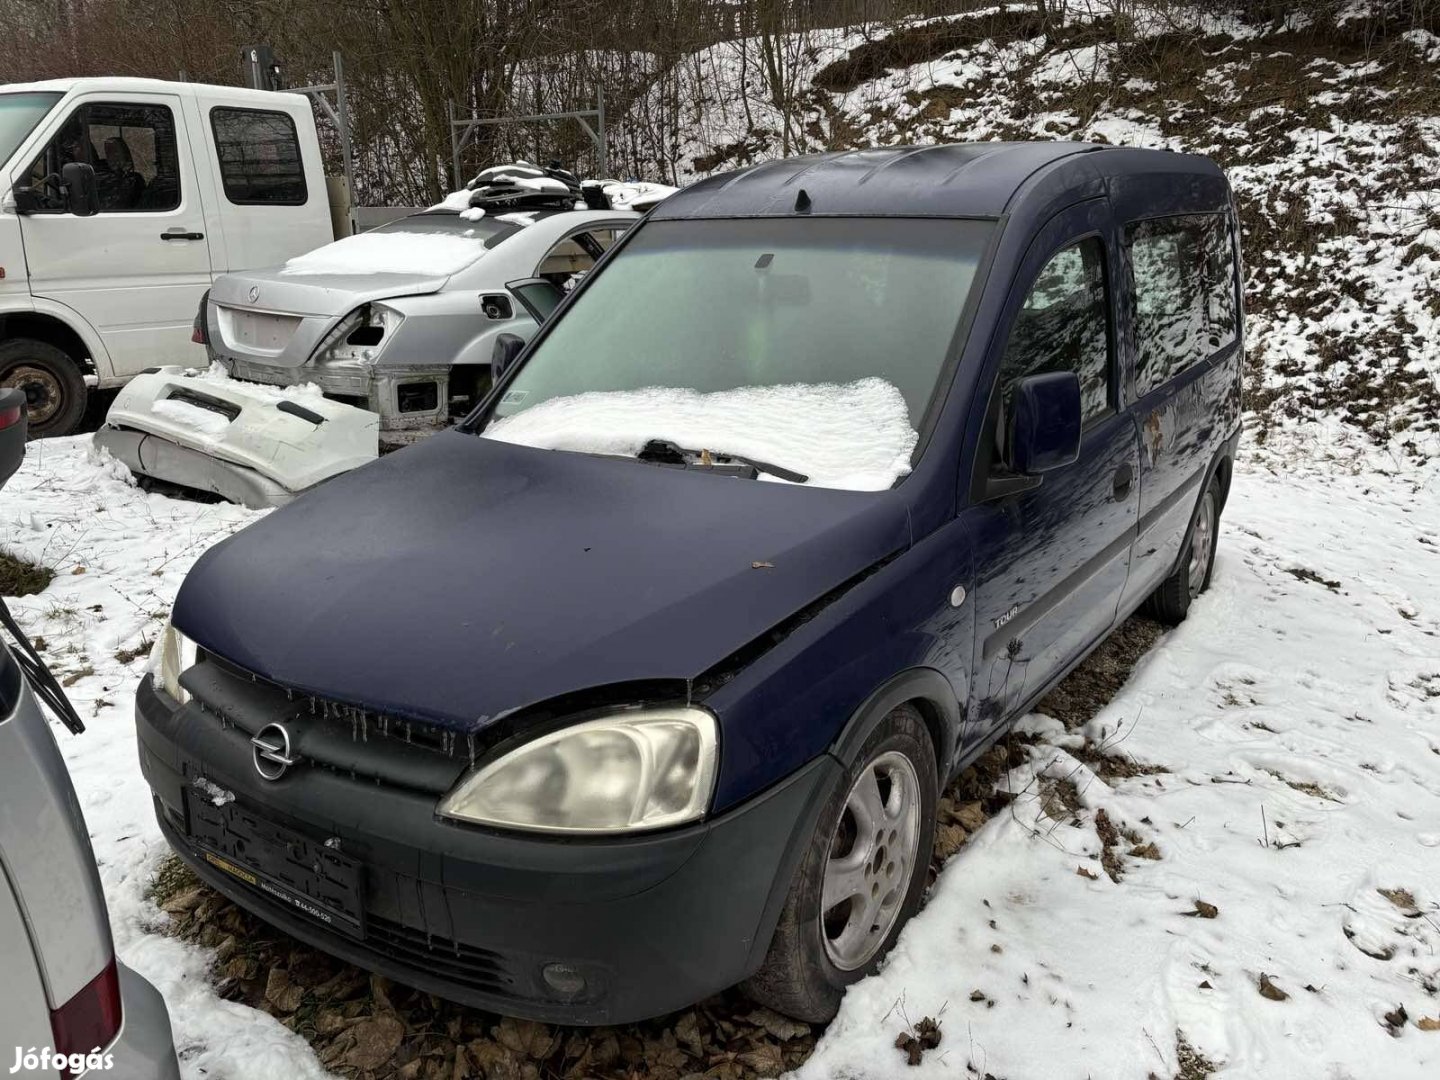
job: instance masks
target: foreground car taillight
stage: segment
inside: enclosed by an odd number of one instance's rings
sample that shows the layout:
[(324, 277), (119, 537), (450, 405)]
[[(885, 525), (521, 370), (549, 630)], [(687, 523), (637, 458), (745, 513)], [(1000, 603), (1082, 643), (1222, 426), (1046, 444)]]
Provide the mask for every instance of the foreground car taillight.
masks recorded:
[(13, 426), (20, 421), (23, 414), (23, 409), (21, 405), (17, 404), (4, 408), (0, 408), (0, 430), (4, 430)]
[[(105, 968), (89, 983), (58, 1009), (51, 1012), (51, 1022), (57, 1056), (64, 1058), (74, 1055), (84, 1056), (109, 1046), (120, 1030), (122, 1019), (122, 1008), (116, 960), (112, 957)], [(73, 1072), (65, 1071), (60, 1074), (69, 1078)]]

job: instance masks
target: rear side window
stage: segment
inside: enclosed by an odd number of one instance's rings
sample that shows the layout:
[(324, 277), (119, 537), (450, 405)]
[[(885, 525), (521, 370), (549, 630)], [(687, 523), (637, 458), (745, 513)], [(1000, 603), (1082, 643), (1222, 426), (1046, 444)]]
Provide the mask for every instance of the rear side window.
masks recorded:
[(1007, 411), (1015, 383), (1026, 376), (1053, 371), (1074, 371), (1080, 379), (1083, 421), (1087, 423), (1110, 411), (1110, 349), (1103, 247), (1099, 239), (1091, 238), (1057, 252), (1037, 276), (1013, 324), (1001, 367), (1002, 400)]
[(1212, 353), (1225, 348), (1235, 341), (1238, 333), (1238, 287), (1236, 261), (1236, 247), (1232, 220), (1228, 215), (1212, 217), (1206, 231), (1207, 245), (1206, 287), (1208, 311), (1208, 347)]
[(1152, 220), (1129, 225), (1126, 232), (1131, 264), (1136, 352), (1136, 395), (1142, 396), (1234, 342), (1238, 329), (1234, 245), (1227, 216), (1212, 213)]
[(64, 204), (56, 179), (64, 164), (77, 162), (88, 163), (94, 168), (100, 213), (174, 210), (181, 204), (181, 190), (175, 120), (170, 108), (159, 104), (91, 103), (78, 108), (31, 166), (28, 182), (40, 196), (45, 210), (64, 211)]
[(219, 107), (211, 109), (211, 120), (224, 191), (229, 202), (240, 205), (304, 205), (308, 196), (297, 130), (293, 118), (284, 112)]
[(562, 290), (572, 290), (583, 275), (588, 272), (613, 243), (622, 230), (606, 227), (572, 234), (558, 242), (545, 256), (537, 267), (535, 276), (545, 278)]

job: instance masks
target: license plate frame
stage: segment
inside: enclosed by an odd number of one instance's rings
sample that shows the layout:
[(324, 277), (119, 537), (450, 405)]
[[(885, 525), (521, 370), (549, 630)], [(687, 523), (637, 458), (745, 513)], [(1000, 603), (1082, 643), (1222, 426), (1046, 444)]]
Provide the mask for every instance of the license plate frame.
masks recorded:
[(207, 864), (272, 899), (300, 912), (310, 919), (358, 941), (365, 938), (365, 919), (363, 902), (364, 868), (361, 863), (320, 842), (270, 820), (234, 799), (216, 807), (213, 801), (187, 789), (186, 794), (190, 839)]

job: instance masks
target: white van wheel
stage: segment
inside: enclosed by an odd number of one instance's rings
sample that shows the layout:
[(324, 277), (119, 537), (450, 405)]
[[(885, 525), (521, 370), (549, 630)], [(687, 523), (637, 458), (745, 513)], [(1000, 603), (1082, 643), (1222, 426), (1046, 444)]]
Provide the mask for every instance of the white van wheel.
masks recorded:
[(78, 428), (84, 415), (88, 391), (76, 362), (66, 353), (52, 344), (32, 339), (18, 338), (0, 343), (0, 387), (21, 389), (26, 394), (29, 437), (68, 435)]

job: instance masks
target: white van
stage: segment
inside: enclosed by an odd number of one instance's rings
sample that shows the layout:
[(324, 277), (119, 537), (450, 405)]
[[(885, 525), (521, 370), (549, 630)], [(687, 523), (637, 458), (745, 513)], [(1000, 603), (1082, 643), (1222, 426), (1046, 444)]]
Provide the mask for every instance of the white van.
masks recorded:
[(74, 432), (84, 414), (88, 387), (118, 386), (147, 367), (205, 363), (204, 346), (192, 343), (192, 329), (201, 298), (215, 277), (228, 271), (272, 266), (335, 239), (322, 161), (310, 103), (303, 95), (131, 78), (86, 78), (0, 86), (0, 384), (25, 390), (32, 436)]

